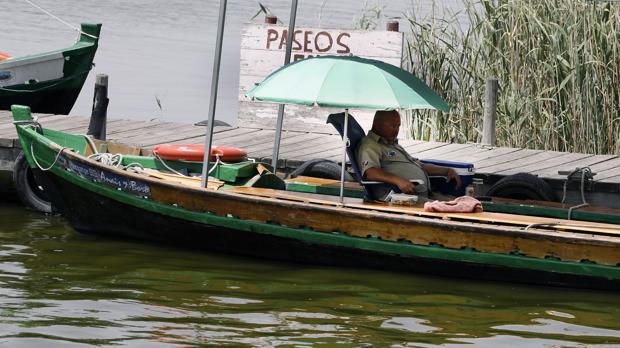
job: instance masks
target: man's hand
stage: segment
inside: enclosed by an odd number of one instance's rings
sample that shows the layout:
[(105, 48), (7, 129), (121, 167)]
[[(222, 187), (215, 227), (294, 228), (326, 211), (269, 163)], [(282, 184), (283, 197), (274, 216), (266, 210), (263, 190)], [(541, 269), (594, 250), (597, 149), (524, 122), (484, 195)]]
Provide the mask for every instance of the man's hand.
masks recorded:
[(445, 167), (432, 164), (428, 163), (422, 163), (421, 166), (426, 170), (429, 175), (434, 176), (446, 176), (447, 182), (454, 181), (457, 189), (461, 187), (462, 183), (460, 177), (453, 168)]
[(397, 186), (401, 192), (411, 194), (415, 193), (415, 184), (406, 179), (393, 174), (387, 172), (379, 168), (372, 167), (366, 170), (364, 179), (368, 180), (379, 181), (391, 184)]
[(460, 188), (462, 183), (460, 177), (453, 168), (448, 168), (447, 175), (446, 173), (447, 178), (447, 182), (449, 182), (453, 180), (455, 181), (456, 187), (458, 189)]
[(396, 182), (396, 186), (400, 189), (402, 193), (412, 194), (415, 193), (415, 185), (410, 181), (406, 179), (399, 177), (397, 177)]

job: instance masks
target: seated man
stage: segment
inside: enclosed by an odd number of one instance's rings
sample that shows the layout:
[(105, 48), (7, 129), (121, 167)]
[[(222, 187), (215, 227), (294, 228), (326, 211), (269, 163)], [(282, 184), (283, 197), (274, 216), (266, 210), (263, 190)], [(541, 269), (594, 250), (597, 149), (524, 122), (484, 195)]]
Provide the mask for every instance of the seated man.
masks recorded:
[[(435, 165), (422, 163), (407, 153), (405, 149), (398, 144), (397, 138), (401, 122), (399, 113), (395, 111), (377, 111), (374, 117), (372, 129), (361, 141), (356, 151), (356, 158), (361, 170), (364, 180), (385, 182), (396, 186), (404, 193), (421, 195), (428, 198), (428, 175), (437, 176), (446, 176), (449, 181), (454, 181), (459, 188), (462, 182), (454, 169)], [(383, 185), (373, 189), (373, 195), (378, 199), (385, 200), (390, 191), (389, 187)], [(420, 179), (424, 181), (425, 185), (416, 185), (409, 180)]]

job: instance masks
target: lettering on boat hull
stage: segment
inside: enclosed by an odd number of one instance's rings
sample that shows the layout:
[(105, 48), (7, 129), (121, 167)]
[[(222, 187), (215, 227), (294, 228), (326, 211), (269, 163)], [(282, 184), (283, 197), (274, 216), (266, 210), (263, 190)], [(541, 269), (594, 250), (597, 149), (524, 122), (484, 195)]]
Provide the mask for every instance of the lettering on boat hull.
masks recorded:
[(142, 196), (151, 196), (150, 186), (144, 183), (137, 181), (112, 173), (108, 172), (77, 162), (69, 160), (61, 161), (65, 164), (65, 168), (77, 174), (83, 178), (91, 180), (95, 182), (101, 183), (111, 187), (118, 188), (124, 191), (127, 191)]

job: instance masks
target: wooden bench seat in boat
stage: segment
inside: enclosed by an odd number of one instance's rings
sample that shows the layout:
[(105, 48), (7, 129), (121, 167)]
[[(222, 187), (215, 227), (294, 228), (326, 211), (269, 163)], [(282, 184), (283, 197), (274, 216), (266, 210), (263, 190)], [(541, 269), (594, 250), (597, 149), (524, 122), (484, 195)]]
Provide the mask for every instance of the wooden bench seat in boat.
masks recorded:
[[(422, 207), (400, 206), (391, 206), (386, 203), (366, 202), (361, 199), (346, 197), (344, 203), (344, 207), (392, 213), (412, 215), (426, 217), (494, 224), (514, 225), (525, 227), (529, 226), (582, 233), (610, 235), (620, 237), (620, 226), (611, 224), (588, 222), (578, 222), (571, 220), (546, 218), (540, 217), (488, 212), (474, 213), (446, 213), (426, 212)], [(236, 187), (225, 189), (237, 193), (302, 202), (335, 206), (340, 206), (339, 197), (301, 192), (294, 192), (248, 187)]]
[[(590, 222), (580, 222), (572, 220), (548, 218), (532, 216), (490, 212), (472, 213), (447, 213), (427, 212), (420, 206), (394, 206), (379, 202), (365, 202), (362, 198), (345, 197), (344, 207), (378, 211), (388, 213), (403, 214), (426, 217), (439, 218), (446, 220), (468, 221), (481, 223), (543, 228), (558, 230), (563, 230), (580, 233), (597, 234), (616, 236), (620, 237), (620, 225)], [(304, 192), (296, 192), (252, 187), (240, 186), (223, 188), (227, 191), (256, 196), (331, 206), (341, 206), (338, 196)], [(193, 187), (200, 187), (200, 177), (188, 177), (172, 174), (150, 169), (144, 169), (145, 173), (155, 178)], [(305, 177), (294, 180), (298, 182), (310, 182), (332, 186), (334, 180), (326, 179)], [(224, 182), (214, 179), (209, 179), (209, 188), (217, 190), (223, 187)]]

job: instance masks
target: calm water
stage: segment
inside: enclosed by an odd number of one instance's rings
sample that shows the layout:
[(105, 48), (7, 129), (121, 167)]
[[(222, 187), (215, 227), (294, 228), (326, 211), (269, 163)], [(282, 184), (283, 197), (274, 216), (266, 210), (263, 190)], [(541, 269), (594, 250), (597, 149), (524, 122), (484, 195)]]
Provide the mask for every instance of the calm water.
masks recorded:
[(338, 268), (326, 268), (262, 261), (82, 235), (73, 231), (63, 219), (26, 212), (21, 207), (4, 204), (0, 207), (0, 347), (63, 347), (102, 346), (155, 347), (213, 345), (306, 347), (311, 346), (388, 346), (397, 347), (470, 346), (495, 347), (508, 346), (531, 347), (605, 347), (620, 346), (620, 298), (618, 294), (434, 278), (407, 274)]
[[(103, 22), (99, 49), (95, 60), (96, 66), (91, 72), (83, 90), (72, 112), (76, 115), (90, 115), (95, 74), (104, 72), (110, 76), (110, 96), (109, 117), (114, 118), (160, 119), (170, 121), (192, 122), (206, 119), (209, 95), (219, 0), (32, 0), (37, 4), (76, 26), (82, 21)], [(23, 0), (0, 0), (0, 51), (16, 56), (69, 46), (77, 35), (69, 28), (37, 10)], [(240, 34), (243, 24), (248, 23), (259, 8), (257, 0), (229, 0), (224, 43), (217, 118), (233, 124), (236, 124), (239, 69)], [(336, 28), (353, 28), (354, 18), (362, 13), (363, 2), (355, 0), (300, 0), (299, 4), (297, 25), (304, 26)], [(432, 2), (421, 0), (374, 1), (370, 0), (369, 7), (379, 4), (384, 7), (383, 17), (402, 16), (403, 12), (414, 10), (418, 13), (428, 13), (433, 10)], [(290, 0), (267, 0), (261, 1), (287, 24), (290, 11)], [(443, 0), (446, 6), (458, 7), (459, 0)], [(264, 16), (260, 15), (253, 23), (262, 23)], [(381, 19), (380, 28), (385, 28), (385, 19)], [(157, 107), (156, 99), (160, 100), (162, 108)], [(403, 20), (402, 29), (407, 29)]]

